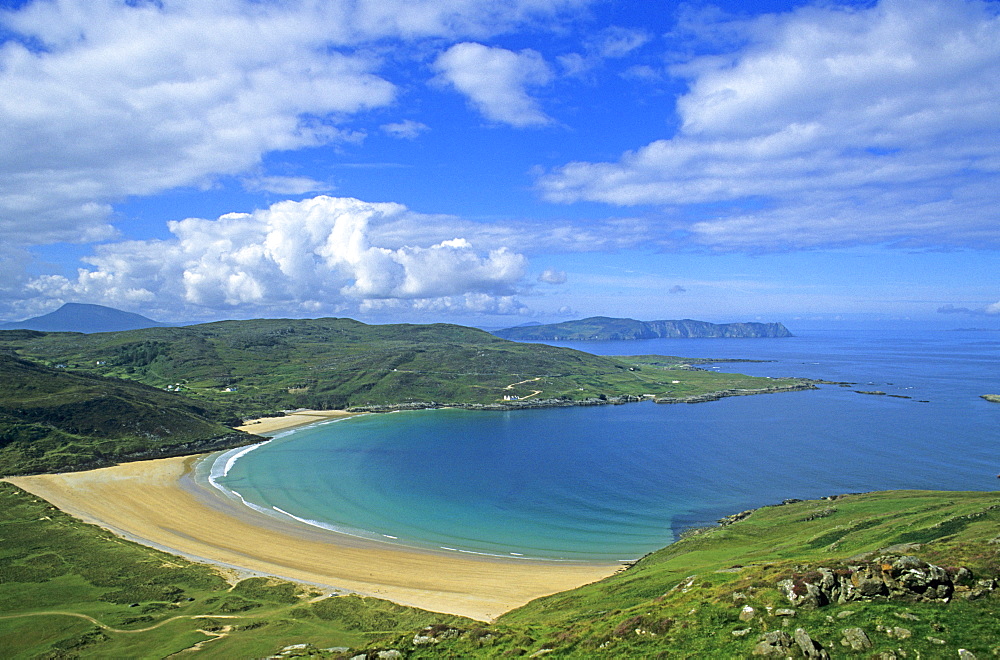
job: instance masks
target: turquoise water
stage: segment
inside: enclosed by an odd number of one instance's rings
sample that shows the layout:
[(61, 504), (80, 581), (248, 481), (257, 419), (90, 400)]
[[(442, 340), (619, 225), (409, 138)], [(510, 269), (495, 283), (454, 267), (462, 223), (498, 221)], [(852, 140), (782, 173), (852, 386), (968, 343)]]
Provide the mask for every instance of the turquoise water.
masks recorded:
[[(697, 405), (637, 404), (488, 413), (445, 410), (369, 415), (302, 429), (284, 435), (232, 462), (226, 477), (218, 476), (227, 459), (216, 463), (216, 481), (262, 510), (347, 533), (404, 545), (513, 557), (602, 560), (633, 559), (669, 543), (686, 527), (709, 524), (723, 515), (787, 499), (896, 488), (995, 490), (1000, 484), (1000, 406), (980, 399), (979, 394), (1000, 392), (1000, 332), (877, 331), (812, 331), (782, 340), (665, 340), (566, 344), (598, 353), (649, 354), (765, 359), (770, 362), (714, 365), (722, 370), (767, 375), (793, 375), (858, 382), (855, 388), (822, 385), (821, 390), (729, 399)], [(911, 399), (859, 395), (852, 389), (877, 389)]]

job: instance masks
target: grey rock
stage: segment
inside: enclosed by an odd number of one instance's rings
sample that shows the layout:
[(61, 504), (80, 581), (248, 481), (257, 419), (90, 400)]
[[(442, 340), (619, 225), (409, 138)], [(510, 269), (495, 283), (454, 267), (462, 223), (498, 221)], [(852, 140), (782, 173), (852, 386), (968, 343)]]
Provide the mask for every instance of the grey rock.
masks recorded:
[(841, 645), (848, 647), (855, 651), (859, 651), (866, 650), (872, 647), (872, 642), (864, 630), (858, 627), (844, 629), (842, 632), (843, 638), (841, 641)]
[(958, 655), (961, 660), (977, 660), (976, 656), (971, 652), (961, 647), (958, 651)]
[(794, 640), (799, 647), (806, 658), (814, 658), (828, 660), (830, 656), (828, 652), (822, 648), (820, 644), (812, 639), (810, 635), (802, 628), (796, 628), (794, 635)]
[(773, 631), (764, 634), (762, 639), (755, 647), (753, 651), (753, 655), (766, 657), (783, 658), (787, 656), (791, 650), (793, 642), (792, 638), (785, 631)]

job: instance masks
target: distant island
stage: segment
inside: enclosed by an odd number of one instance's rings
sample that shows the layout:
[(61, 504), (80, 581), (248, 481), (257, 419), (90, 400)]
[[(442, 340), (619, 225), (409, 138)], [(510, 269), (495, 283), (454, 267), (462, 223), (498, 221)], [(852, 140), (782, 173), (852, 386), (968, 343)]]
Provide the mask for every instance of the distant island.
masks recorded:
[(780, 338), (793, 336), (782, 323), (768, 323), (752, 322), (717, 324), (689, 319), (675, 320), (640, 321), (626, 318), (591, 317), (585, 319), (542, 325), (521, 326), (495, 331), (494, 335), (508, 340), (526, 341), (626, 340), (668, 338)]

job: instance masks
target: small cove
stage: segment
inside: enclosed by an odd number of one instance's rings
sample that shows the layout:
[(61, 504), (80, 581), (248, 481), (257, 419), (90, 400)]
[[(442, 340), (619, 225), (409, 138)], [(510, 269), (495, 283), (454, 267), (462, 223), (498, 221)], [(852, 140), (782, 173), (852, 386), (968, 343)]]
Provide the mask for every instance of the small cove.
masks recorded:
[[(507, 412), (436, 410), (365, 416), (290, 431), (236, 461), (221, 484), (274, 515), (290, 515), (340, 531), (394, 543), (448, 551), (557, 560), (630, 560), (670, 543), (684, 528), (709, 524), (724, 515), (790, 498), (806, 499), (847, 492), (904, 488), (992, 490), (997, 488), (1000, 407), (977, 396), (1000, 389), (997, 379), (1000, 338), (996, 333), (913, 331), (908, 335), (878, 330), (861, 333), (816, 331), (786, 340), (656, 340), (565, 345), (593, 352), (757, 359), (769, 362), (710, 365), (721, 370), (767, 375), (793, 375), (857, 382), (857, 387), (822, 386), (820, 390), (728, 399), (697, 405), (636, 404)], [(910, 399), (856, 394), (855, 389), (887, 391)]]

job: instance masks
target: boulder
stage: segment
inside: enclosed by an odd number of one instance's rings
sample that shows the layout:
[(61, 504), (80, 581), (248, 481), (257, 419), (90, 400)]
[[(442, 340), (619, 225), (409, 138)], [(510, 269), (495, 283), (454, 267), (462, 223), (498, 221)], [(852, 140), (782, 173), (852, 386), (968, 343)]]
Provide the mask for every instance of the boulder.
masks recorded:
[(778, 658), (785, 658), (791, 653), (793, 642), (792, 638), (785, 631), (773, 631), (764, 634), (761, 640), (755, 647), (753, 651), (753, 655), (758, 656)]
[(854, 651), (862, 651), (872, 648), (873, 644), (864, 630), (858, 627), (844, 629), (842, 632), (843, 638), (841, 641), (841, 645), (849, 648)]
[(815, 658), (823, 660), (828, 660), (830, 657), (829, 653), (817, 642), (813, 640), (809, 634), (803, 628), (797, 628), (794, 635), (794, 640), (806, 658)]

